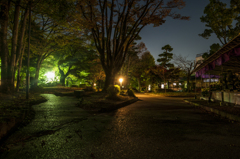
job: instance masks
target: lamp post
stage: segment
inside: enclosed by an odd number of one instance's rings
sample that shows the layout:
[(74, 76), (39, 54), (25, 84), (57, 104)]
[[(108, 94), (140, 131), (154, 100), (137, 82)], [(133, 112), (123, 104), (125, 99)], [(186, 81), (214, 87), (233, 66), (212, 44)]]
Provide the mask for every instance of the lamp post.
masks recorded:
[(122, 89), (122, 85), (123, 79), (121, 78), (119, 79), (120, 83), (121, 91)]

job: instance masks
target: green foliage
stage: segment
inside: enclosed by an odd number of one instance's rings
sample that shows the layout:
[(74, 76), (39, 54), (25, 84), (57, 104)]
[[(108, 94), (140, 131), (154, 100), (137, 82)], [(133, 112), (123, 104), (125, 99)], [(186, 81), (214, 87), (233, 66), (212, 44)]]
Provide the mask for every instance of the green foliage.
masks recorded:
[(169, 68), (174, 66), (173, 64), (169, 63), (172, 59), (173, 57), (173, 53), (169, 53), (174, 49), (169, 45), (170, 44), (166, 45), (163, 47), (162, 46), (162, 50), (166, 50), (163, 52), (164, 53), (157, 55), (161, 58), (157, 59), (157, 62), (161, 63), (158, 65), (160, 65), (165, 68)]
[(117, 97), (118, 94), (119, 96), (120, 92), (120, 86), (116, 85), (110, 85), (107, 90), (108, 96), (109, 98), (113, 98)]
[(151, 77), (150, 71), (149, 73), (151, 67), (155, 65), (155, 61), (153, 56), (149, 53), (151, 52), (145, 51), (139, 59), (138, 55), (135, 59), (135, 63), (136, 62), (132, 68), (131, 72), (131, 76), (135, 77), (136, 83), (138, 83), (139, 91), (141, 90), (141, 85), (145, 86), (145, 88), (147, 84), (150, 83)]
[(202, 94), (204, 97), (209, 96), (209, 88), (202, 88), (201, 90)]
[(161, 96), (168, 96), (171, 97), (169, 96), (176, 97), (195, 97), (193, 96), (198, 95), (198, 93), (190, 92), (168, 92), (164, 93), (153, 93)]
[[(200, 21), (207, 24), (205, 26), (209, 28), (207, 29), (205, 29), (203, 33), (198, 35), (200, 36), (207, 39), (213, 34), (215, 34), (221, 43), (224, 44), (228, 43), (230, 40), (238, 34), (238, 31), (234, 28), (233, 27), (233, 22), (237, 15), (235, 10), (231, 8), (227, 8), (227, 4), (219, 1), (220, 0), (210, 0), (210, 3), (205, 7), (204, 12), (205, 15), (200, 18), (202, 20)], [(234, 6), (233, 2), (232, 5), (233, 6)]]
[(210, 46), (210, 51), (203, 54), (202, 56), (205, 60), (206, 59), (213, 54), (219, 50), (222, 46), (218, 43), (215, 43)]

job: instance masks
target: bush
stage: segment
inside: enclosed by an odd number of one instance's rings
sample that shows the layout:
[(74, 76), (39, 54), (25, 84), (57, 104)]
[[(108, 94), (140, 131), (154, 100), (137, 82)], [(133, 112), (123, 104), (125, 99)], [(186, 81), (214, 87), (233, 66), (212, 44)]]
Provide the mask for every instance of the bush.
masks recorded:
[(202, 92), (201, 90), (203, 96), (205, 97), (209, 96), (209, 88), (202, 88)]
[(44, 88), (43, 90), (43, 86), (40, 86), (40, 85), (36, 87), (31, 87), (30, 90), (32, 92), (43, 92)]
[(120, 86), (116, 85), (110, 85), (107, 90), (108, 96), (109, 97), (111, 98), (112, 96), (113, 98), (120, 94)]
[(71, 87), (78, 87), (78, 85), (72, 84)]
[(126, 90), (121, 90), (120, 93), (120, 95), (126, 95), (127, 90), (126, 92)]
[(127, 96), (136, 97), (133, 90), (132, 89), (128, 89), (127, 94), (129, 95)]

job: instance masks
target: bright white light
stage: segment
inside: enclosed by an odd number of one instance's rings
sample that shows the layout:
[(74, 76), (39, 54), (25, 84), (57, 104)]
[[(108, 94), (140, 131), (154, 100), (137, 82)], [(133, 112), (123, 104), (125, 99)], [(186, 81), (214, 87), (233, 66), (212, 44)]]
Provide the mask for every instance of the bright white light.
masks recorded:
[(121, 78), (119, 80), (122, 84), (123, 79)]
[(161, 88), (163, 89), (164, 88), (164, 84), (161, 84)]
[(96, 86), (96, 83), (94, 83), (94, 86)]
[(150, 92), (151, 89), (151, 85), (149, 85), (148, 89)]
[(178, 84), (181, 85), (181, 83)]
[(48, 80), (49, 81), (53, 81), (54, 77), (55, 77), (55, 73), (53, 72), (48, 72), (44, 75), (47, 76)]
[(174, 86), (176, 86), (176, 83), (173, 83)]

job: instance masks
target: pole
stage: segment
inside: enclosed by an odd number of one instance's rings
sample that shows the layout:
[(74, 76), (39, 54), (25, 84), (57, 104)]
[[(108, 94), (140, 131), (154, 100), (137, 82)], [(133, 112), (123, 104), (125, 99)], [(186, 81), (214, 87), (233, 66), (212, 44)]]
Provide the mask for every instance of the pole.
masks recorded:
[(196, 78), (196, 72), (195, 75), (195, 99), (197, 99), (196, 90), (197, 85)]
[(29, 68), (30, 58), (29, 60), (30, 56), (30, 41), (31, 27), (31, 0), (29, 3), (29, 21), (28, 32), (29, 30), (28, 35), (28, 50), (27, 65), (27, 73), (26, 77), (27, 75), (26, 84), (27, 84), (26, 89), (26, 98), (28, 101), (29, 97), (29, 87), (30, 79), (29, 75), (30, 73)]
[(211, 101), (211, 92), (212, 94), (211, 89), (210, 83), (211, 85), (211, 77), (210, 76), (211, 76), (209, 72), (209, 96), (208, 102), (210, 103)]

